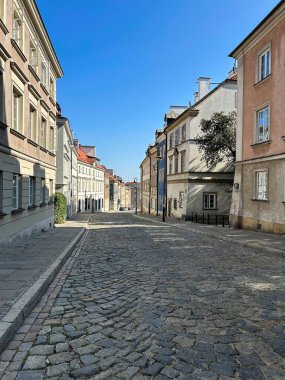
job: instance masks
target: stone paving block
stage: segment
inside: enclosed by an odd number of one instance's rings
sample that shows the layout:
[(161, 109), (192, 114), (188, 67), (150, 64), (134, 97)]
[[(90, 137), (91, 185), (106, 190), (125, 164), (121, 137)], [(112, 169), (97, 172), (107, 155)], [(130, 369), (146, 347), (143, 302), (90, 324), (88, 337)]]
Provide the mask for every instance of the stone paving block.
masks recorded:
[(31, 370), (44, 369), (46, 366), (46, 356), (34, 355), (30, 355), (32, 356), (28, 356), (24, 365), (23, 369), (26, 370)]

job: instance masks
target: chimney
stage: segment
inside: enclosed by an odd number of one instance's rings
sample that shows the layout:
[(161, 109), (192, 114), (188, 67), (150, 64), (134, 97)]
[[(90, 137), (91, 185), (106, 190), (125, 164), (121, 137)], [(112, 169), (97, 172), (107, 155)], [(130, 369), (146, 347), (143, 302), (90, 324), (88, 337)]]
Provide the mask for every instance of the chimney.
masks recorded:
[(194, 105), (199, 99), (199, 97), (198, 92), (195, 92), (194, 95)]
[(75, 148), (79, 148), (79, 139), (74, 139), (74, 144)]
[(210, 79), (212, 78), (204, 77), (199, 77), (198, 80), (198, 100), (200, 100), (210, 92)]

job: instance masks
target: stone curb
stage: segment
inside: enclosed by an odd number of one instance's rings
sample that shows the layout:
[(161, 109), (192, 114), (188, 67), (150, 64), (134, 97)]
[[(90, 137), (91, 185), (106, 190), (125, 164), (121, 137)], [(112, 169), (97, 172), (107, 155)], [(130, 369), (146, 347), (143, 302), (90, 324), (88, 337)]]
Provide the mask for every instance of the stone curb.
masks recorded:
[(241, 241), (231, 237), (213, 233), (212, 232), (204, 231), (190, 227), (190, 228), (183, 226), (175, 224), (164, 222), (158, 221), (154, 219), (149, 218), (136, 215), (133, 216), (143, 219), (150, 220), (156, 221), (155, 222), (174, 227), (176, 227), (189, 231), (202, 234), (216, 239), (222, 239), (222, 240), (238, 244), (242, 246), (248, 247), (256, 249), (263, 251), (266, 251), (275, 254), (280, 257), (285, 257), (285, 250), (283, 250), (276, 248), (265, 246), (263, 246), (257, 243), (249, 242), (245, 241)]
[(77, 235), (68, 245), (57, 258), (48, 268), (44, 273), (42, 273), (36, 281), (20, 299), (14, 304), (10, 310), (0, 321), (0, 353), (5, 349), (12, 338), (25, 319), (30, 313), (56, 276), (59, 271), (83, 235), (87, 227), (83, 227)]

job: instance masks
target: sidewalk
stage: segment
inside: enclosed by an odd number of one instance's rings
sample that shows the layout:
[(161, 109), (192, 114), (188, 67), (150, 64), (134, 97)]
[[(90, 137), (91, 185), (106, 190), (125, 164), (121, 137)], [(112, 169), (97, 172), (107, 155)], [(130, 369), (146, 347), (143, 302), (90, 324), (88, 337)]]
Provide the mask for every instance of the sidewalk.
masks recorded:
[[(216, 226), (214, 225), (199, 224), (186, 221), (167, 218), (165, 223), (194, 232), (200, 233), (208, 236), (239, 244), (245, 246), (277, 254), (279, 256), (285, 256), (285, 235), (272, 234), (256, 231), (240, 229), (234, 229), (227, 227)], [(158, 221), (162, 223), (162, 217), (152, 216), (140, 214), (136, 216)]]
[(34, 234), (30, 237), (7, 244), (2, 244), (0, 248), (0, 353), (11, 338), (24, 319), (52, 281), (60, 268), (82, 236), (85, 231), (90, 214), (80, 214), (75, 220), (69, 221), (46, 232), (41, 232)]

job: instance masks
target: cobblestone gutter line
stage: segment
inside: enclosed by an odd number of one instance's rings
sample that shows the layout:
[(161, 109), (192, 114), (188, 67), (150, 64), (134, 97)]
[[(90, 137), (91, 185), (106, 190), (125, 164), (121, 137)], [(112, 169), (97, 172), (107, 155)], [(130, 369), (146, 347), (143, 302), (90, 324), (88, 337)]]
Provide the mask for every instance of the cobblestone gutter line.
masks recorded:
[(256, 249), (260, 250), (264, 252), (265, 251), (272, 253), (280, 257), (285, 257), (285, 250), (277, 248), (266, 246), (256, 243), (248, 241), (242, 241), (230, 236), (222, 235), (219, 232), (218, 234), (213, 232), (205, 231), (200, 230), (202, 229), (197, 229), (195, 228), (173, 223), (162, 222), (155, 219), (150, 218), (137, 215), (134, 215), (135, 217), (158, 223), (165, 225), (182, 229), (192, 232), (197, 233), (217, 239), (222, 239), (222, 240), (230, 242), (235, 243), (242, 246)]
[(48, 287), (52, 282), (63, 265), (73, 250), (76, 245), (82, 237), (85, 231), (85, 228), (84, 227), (63, 251), (60, 255), (38, 279), (20, 299), (14, 304), (10, 310), (0, 321), (0, 353), (4, 350), (18, 329), (40, 299)]

